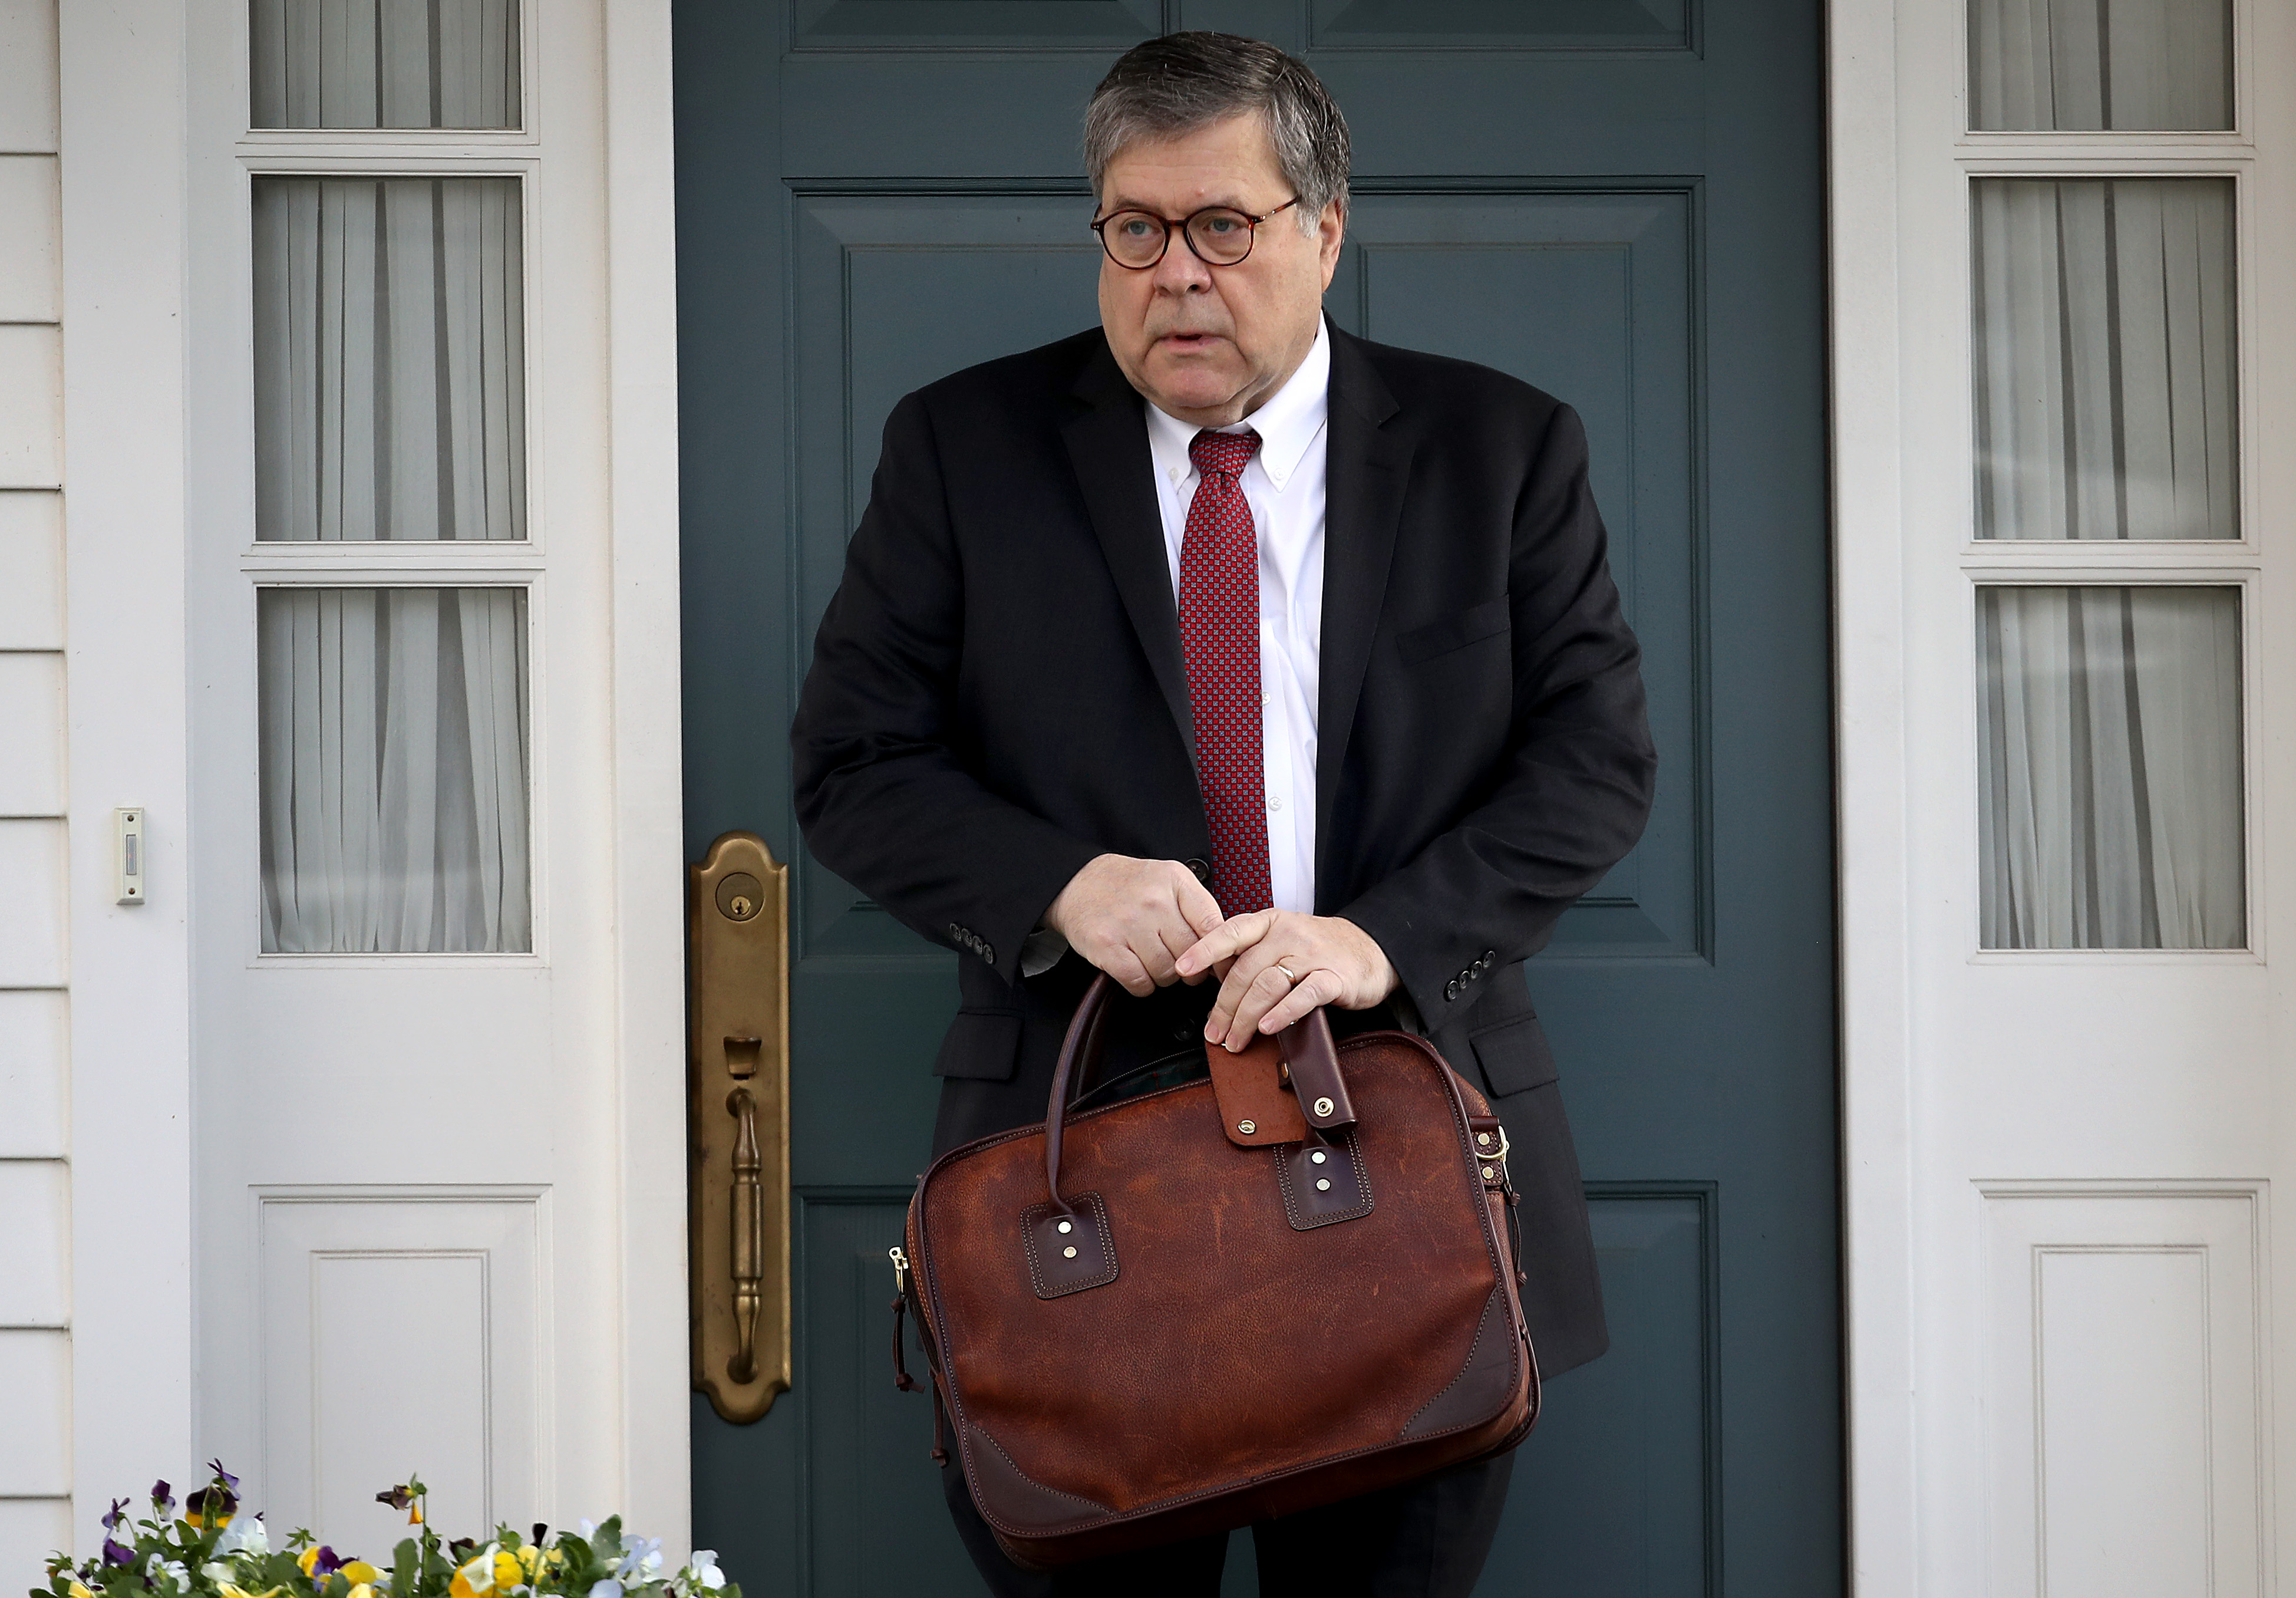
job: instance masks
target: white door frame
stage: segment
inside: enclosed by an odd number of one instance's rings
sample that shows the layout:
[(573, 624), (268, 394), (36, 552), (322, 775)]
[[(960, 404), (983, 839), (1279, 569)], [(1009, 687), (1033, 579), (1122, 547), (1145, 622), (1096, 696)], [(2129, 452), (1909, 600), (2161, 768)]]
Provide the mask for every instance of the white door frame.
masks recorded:
[(1907, 788), (1901, 450), (1897, 8), (1891, 0), (1829, 0), (1827, 144), (1839, 929), (1841, 1002), (1843, 1317), (1850, 1589), (1861, 1598), (1911, 1598), (1923, 1589), (1913, 1347), (1913, 1213)]
[[(188, 538), (198, 475), (186, 459), (187, 417), (201, 398), (186, 391), (190, 168), (214, 156), (186, 144), (187, 7), (62, 0), (60, 12), (67, 505), (70, 829), (74, 1541), (91, 1548), (109, 1498), (197, 1470), (209, 1430), (198, 1413), (194, 1255), (202, 1223), (239, 1224), (194, 1210), (193, 1118), (230, 1109), (197, 1102), (189, 895), (208, 891), (236, 900), (236, 885), (193, 883), (182, 827), (191, 810), (193, 683), (187, 671)], [(605, 324), (610, 344), (611, 872), (617, 1218), (612, 1281), (588, 1284), (619, 1344), (618, 1381), (592, 1385), (608, 1409), (592, 1432), (614, 1445), (584, 1485), (672, 1548), (691, 1535), (685, 1286), (684, 987), (674, 189), (668, 0), (603, 0), (606, 159)], [(147, 902), (127, 910), (111, 903), (111, 811), (123, 803), (147, 809)]]

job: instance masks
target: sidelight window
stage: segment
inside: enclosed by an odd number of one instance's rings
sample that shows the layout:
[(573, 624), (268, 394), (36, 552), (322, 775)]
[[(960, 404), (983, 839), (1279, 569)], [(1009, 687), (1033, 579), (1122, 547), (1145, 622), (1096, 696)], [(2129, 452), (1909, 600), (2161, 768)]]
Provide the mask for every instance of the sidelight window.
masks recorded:
[(520, 126), (520, 21), (518, 0), (254, 0), (250, 9), (251, 126), (260, 128), (496, 129)]
[(258, 595), (263, 950), (268, 953), (508, 952), (529, 951), (528, 657), (525, 592), (514, 588), (265, 588)]
[(260, 952), (268, 955), (518, 955), (536, 952), (532, 630), (543, 565), (529, 502), (529, 181), (536, 162), (522, 125), (521, 0), (249, 0), (249, 208), (253, 416), (253, 540), (243, 564), (254, 590)]
[(2234, 126), (2233, 20), (2231, 0), (1971, 0), (1969, 9), (1971, 127), (1980, 129), (2050, 131), (2210, 130)]
[(2228, 586), (1984, 586), (1978, 590), (1981, 912), (1984, 946), (2003, 949), (2235, 949), (2245, 943), (2239, 589)]
[(2251, 943), (2244, 664), (2257, 555), (2244, 449), (2242, 140), (2231, 0), (1967, 0), (1972, 498), (1964, 566), (1974, 586), (1979, 946), (1986, 950), (2233, 951)]
[(518, 540), (525, 536), (523, 266), (519, 179), (510, 177), (265, 176), (252, 181), (256, 325), (257, 537), (262, 540)]
[(2234, 184), (2228, 177), (1979, 177), (1972, 189), (1977, 536), (1981, 539), (2162, 540), (2238, 538)]

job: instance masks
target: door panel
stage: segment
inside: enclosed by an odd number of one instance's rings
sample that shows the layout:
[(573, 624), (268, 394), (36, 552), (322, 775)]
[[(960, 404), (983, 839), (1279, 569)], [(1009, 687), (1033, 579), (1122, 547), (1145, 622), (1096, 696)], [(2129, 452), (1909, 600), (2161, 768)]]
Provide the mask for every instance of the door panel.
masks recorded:
[[(1618, 579), (1643, 641), (1662, 779), (1650, 831), (1531, 968), (1584, 1154), (1614, 1343), (1604, 1360), (1554, 1383), (1482, 1592), (1712, 1594), (1823, 1594), (1840, 1589), (1831, 899), (1819, 294), (1816, 6), (1808, 0), (1750, 0), (1721, 21), (1662, 0), (1559, 0), (1513, 7), (1338, 0), (1033, 4), (685, 0), (677, 6), (689, 851), (730, 827), (753, 827), (797, 858), (793, 1001), (797, 1384), (754, 1429), (695, 1409), (696, 1536), (756, 1591), (972, 1591), (929, 1462), (930, 1406), (890, 1388), (885, 1253), (930, 1142), (937, 1039), (956, 1003), (953, 963), (803, 855), (790, 813), (784, 729), (894, 402), (945, 372), (1074, 333), (1095, 319), (1090, 203), (1076, 156), (1080, 109), (1115, 52), (1160, 26), (1218, 27), (1306, 50), (1349, 115), (1357, 154), (1351, 236), (1326, 306), (1336, 324), (1376, 339), (1488, 362), (1560, 394), (1585, 416)], [(1253, 1590), (1242, 1540), (1230, 1553), (1229, 1591)]]
[(1363, 337), (1491, 365), (1566, 399), (1579, 411), (1595, 447), (1589, 474), (1611, 537), (1611, 563), (1626, 613), (1642, 637), (1653, 736), (1668, 762), (1644, 841), (1556, 928), (1557, 954), (1702, 952), (1702, 901), (1693, 817), (1703, 784), (1693, 729), (1693, 448), (1700, 424), (1691, 381), (1697, 331), (1689, 275), (1693, 195), (1688, 192), (1414, 194), (1366, 185), (1352, 207), (1348, 245), (1326, 301), (1334, 322)]

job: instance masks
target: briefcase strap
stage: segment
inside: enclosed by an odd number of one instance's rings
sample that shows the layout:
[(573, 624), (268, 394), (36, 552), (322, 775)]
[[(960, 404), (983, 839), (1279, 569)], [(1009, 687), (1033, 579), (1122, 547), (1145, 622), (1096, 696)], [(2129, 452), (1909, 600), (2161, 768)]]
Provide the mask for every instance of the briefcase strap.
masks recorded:
[[(1099, 973), (1086, 989), (1066, 1032), (1051, 1086), (1046, 1120), (1046, 1158), (1050, 1214), (1075, 1221), (1080, 1212), (1061, 1194), (1060, 1176), (1064, 1124), (1070, 1109), (1070, 1083), (1080, 1074), (1089, 1075), (1096, 1067), (1104, 1041), (1106, 1020), (1116, 985), (1105, 973)], [(1344, 1128), (1357, 1122), (1327, 1017), (1320, 1007), (1277, 1035), (1306, 1119), (1321, 1132)]]

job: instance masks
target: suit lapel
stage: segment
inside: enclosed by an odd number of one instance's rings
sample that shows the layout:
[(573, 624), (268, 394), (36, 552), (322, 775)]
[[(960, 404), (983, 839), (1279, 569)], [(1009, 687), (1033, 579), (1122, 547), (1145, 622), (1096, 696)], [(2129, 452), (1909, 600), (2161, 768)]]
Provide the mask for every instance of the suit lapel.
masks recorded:
[(1160, 688), (1193, 762), (1195, 752), (1186, 671), (1142, 404), (1103, 343), (1080, 377), (1073, 392), (1087, 408), (1062, 429), (1093, 526), (1123, 602)]
[(1386, 424), (1400, 408), (1357, 340), (1333, 327), (1327, 444), (1324, 581), (1321, 630), (1317, 770), (1317, 910), (1345, 886), (1332, 866), (1333, 811), (1352, 727), (1384, 599), (1413, 453), (1413, 446)]

